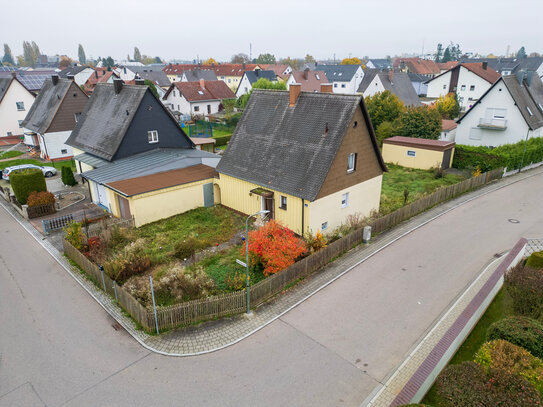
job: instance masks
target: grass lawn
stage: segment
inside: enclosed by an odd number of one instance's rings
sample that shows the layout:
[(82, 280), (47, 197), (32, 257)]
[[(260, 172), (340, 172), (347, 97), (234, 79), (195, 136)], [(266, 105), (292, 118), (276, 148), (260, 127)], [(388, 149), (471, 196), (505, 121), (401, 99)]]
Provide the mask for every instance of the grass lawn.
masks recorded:
[(405, 189), (409, 190), (408, 203), (420, 198), (423, 194), (428, 194), (443, 186), (454, 184), (464, 180), (462, 176), (448, 174), (441, 178), (435, 178), (434, 171), (430, 170), (413, 169), (399, 166), (392, 164), (386, 164), (389, 171), (383, 174), (380, 208), (381, 214), (387, 214), (403, 206)]
[(227, 129), (213, 128), (213, 138), (226, 136), (232, 135), (233, 131), (234, 130)]
[(25, 153), (22, 152), (14, 150), (13, 150), (12, 151), (8, 151), (1, 153), (0, 154), (0, 159), (7, 159), (17, 157)]
[(63, 166), (67, 166), (71, 167), (74, 172), (75, 170), (75, 164), (73, 160), (56, 161), (52, 163), (50, 162), (43, 162), (33, 159), (16, 159), (12, 160), (0, 162), (0, 169), (3, 169), (7, 167), (25, 164), (32, 164), (40, 166), (52, 166), (60, 170)]
[[(465, 361), (472, 361), (476, 352), (486, 340), (486, 331), (492, 323), (514, 314), (512, 307), (512, 300), (506, 290), (502, 289), (497, 295), (477, 324), (453, 357), (449, 364), (459, 364)], [(430, 405), (434, 407), (439, 407), (444, 405), (437, 394), (437, 385), (434, 384), (421, 402), (421, 403)]]

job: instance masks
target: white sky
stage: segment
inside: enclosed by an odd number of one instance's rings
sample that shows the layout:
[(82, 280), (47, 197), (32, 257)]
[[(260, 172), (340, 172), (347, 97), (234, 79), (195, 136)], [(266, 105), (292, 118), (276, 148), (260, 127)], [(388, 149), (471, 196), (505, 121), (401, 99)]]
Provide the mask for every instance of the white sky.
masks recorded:
[(27, 0), (23, 2), (0, 0), (0, 44), (8, 43), (14, 55), (22, 54), (22, 42), (35, 40), (44, 54), (65, 54), (77, 59), (77, 47), (81, 42), (88, 57), (111, 56), (116, 59), (125, 59), (127, 54), (133, 55), (134, 46), (138, 46), (142, 54), (169, 59), (194, 60), (197, 55), (202, 59), (212, 57), (220, 61), (229, 60), (233, 54), (241, 52), (249, 54), (249, 43), (252, 43), (253, 58), (268, 51), (278, 57), (304, 57), (307, 52), (318, 59), (332, 58), (335, 52), (336, 58), (367, 55), (375, 58), (404, 53), (420, 53), (424, 42), (424, 52), (434, 52), (438, 41), (446, 45), (451, 41), (458, 43), (463, 52), (505, 54), (508, 44), (513, 52), (524, 45), (527, 52), (543, 52), (543, 35), (541, 29), (543, 10), (543, 0), (525, 0), (519, 3), (504, 0), (412, 1), (386, 0), (287, 1), (203, 0), (177, 1), (153, 0), (90, 0)]

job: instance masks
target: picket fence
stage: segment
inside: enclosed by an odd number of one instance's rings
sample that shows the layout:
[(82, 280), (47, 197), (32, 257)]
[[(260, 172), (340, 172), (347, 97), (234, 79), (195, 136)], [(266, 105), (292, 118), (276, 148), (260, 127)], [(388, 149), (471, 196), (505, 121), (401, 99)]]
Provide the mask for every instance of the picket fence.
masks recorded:
[[(360, 228), (330, 244), (326, 247), (304, 258), (280, 272), (270, 276), (250, 287), (251, 306), (256, 307), (284, 290), (286, 286), (322, 268), (334, 258), (354, 247), (362, 242), (363, 229)], [(246, 308), (246, 291), (242, 290), (164, 307), (157, 307), (157, 322), (160, 330), (186, 325), (224, 316), (242, 313)], [(433, 193), (426, 196), (391, 213), (367, 223), (372, 229), (372, 234), (379, 234), (429, 208), (475, 188), (480, 187), (491, 181), (502, 177), (503, 169), (496, 169), (453, 185), (441, 188)], [(67, 241), (63, 240), (65, 253), (94, 279), (99, 286), (116, 298), (119, 304), (148, 332), (155, 331), (155, 319), (153, 310), (143, 306), (126, 291), (118, 286), (93, 263)]]

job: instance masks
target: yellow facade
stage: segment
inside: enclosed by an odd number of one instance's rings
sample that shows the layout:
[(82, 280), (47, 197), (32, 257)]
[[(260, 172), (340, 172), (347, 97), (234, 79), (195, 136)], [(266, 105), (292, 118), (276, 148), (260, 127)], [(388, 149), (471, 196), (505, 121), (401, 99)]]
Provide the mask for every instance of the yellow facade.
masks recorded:
[[(443, 151), (428, 150), (420, 147), (406, 146), (387, 144), (386, 141), (383, 145), (382, 153), (384, 161), (388, 163), (398, 164), (398, 165), (411, 168), (424, 169), (428, 169), (437, 167), (441, 168), (444, 155)], [(454, 147), (452, 151), (448, 168), (452, 165), (454, 154)]]
[[(250, 191), (257, 188), (263, 188), (269, 191), (273, 192), (275, 219), (298, 234), (302, 235), (302, 199), (294, 196), (277, 191), (223, 174), (220, 174), (219, 183), (221, 203), (225, 206), (248, 215), (253, 214), (264, 209), (261, 196)], [(304, 230), (308, 231), (311, 203), (305, 200), (303, 207)], [(281, 196), (285, 196), (287, 199), (286, 209), (280, 208)]]

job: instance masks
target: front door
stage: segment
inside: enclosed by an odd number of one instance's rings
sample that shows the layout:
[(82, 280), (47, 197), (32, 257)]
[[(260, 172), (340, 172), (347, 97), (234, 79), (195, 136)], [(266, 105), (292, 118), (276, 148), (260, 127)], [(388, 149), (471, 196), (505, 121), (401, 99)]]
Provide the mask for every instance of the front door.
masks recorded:
[(121, 196), (117, 195), (118, 199), (118, 203), (119, 205), (121, 218), (126, 219), (130, 219), (132, 218), (129, 201), (125, 198)]
[(448, 169), (450, 166), (450, 161), (451, 157), (452, 149), (449, 149), (444, 152), (442, 164), (442, 169)]
[(214, 194), (213, 183), (208, 183), (203, 185), (204, 205), (204, 207), (210, 207), (214, 205)]
[(96, 203), (109, 211), (109, 205), (107, 201), (107, 196), (106, 189), (103, 185), (95, 183), (96, 199)]

